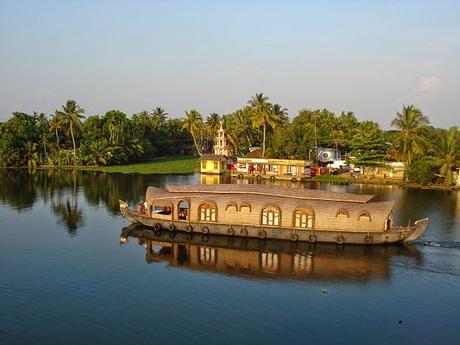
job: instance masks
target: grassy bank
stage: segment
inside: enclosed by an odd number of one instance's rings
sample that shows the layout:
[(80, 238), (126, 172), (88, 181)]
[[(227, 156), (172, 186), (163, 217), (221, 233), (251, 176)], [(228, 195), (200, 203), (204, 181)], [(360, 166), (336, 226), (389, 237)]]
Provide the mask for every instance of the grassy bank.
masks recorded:
[(145, 174), (179, 174), (192, 173), (198, 171), (199, 167), (199, 161), (197, 157), (193, 156), (178, 156), (176, 157), (169, 157), (158, 159), (148, 162), (131, 164), (127, 165), (91, 167), (82, 167), (79, 169), (85, 170), (98, 171), (112, 173), (117, 173), (130, 174), (134, 173)]

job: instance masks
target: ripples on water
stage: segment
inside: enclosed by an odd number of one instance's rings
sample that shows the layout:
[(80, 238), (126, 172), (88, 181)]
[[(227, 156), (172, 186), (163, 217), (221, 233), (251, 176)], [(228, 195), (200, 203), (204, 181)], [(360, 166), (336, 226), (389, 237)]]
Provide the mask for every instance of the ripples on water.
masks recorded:
[[(395, 221), (403, 224), (428, 215), (430, 222), (425, 238), (409, 246), (382, 246), (378, 247), (293, 244), (289, 242), (231, 239), (224, 237), (187, 237), (184, 233), (171, 238), (167, 232), (157, 235), (145, 228), (129, 227), (118, 215), (118, 199), (126, 199), (133, 205), (142, 199), (148, 185), (163, 186), (168, 183), (248, 183), (198, 175), (166, 176), (122, 175), (71, 171), (51, 172), (40, 171), (31, 176), (24, 171), (3, 170), (0, 176), (0, 343), (79, 344), (97, 343), (118, 344), (193, 344), (214, 343), (219, 344), (344, 343), (427, 344), (457, 344), (460, 319), (460, 193), (410, 189), (385, 186), (352, 185), (346, 186), (283, 183), (292, 188), (323, 188), (376, 195), (377, 200), (397, 200)], [(120, 244), (120, 236), (128, 239), (128, 243)]]

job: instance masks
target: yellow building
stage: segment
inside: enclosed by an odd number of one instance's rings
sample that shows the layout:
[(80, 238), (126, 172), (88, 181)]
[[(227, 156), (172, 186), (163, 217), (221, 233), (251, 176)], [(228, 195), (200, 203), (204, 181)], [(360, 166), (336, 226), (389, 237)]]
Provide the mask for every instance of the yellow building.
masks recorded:
[(200, 161), (200, 172), (203, 174), (221, 174), (227, 171), (227, 157), (222, 155), (212, 154), (202, 154)]

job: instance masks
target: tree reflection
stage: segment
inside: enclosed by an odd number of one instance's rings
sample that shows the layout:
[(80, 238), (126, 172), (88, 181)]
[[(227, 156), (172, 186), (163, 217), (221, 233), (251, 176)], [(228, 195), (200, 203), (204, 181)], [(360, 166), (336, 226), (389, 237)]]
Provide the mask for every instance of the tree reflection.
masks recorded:
[(77, 229), (84, 224), (83, 215), (81, 208), (79, 208), (77, 199), (72, 200), (68, 198), (64, 203), (60, 202), (53, 204), (52, 208), (53, 212), (57, 217), (58, 223), (66, 227), (69, 235), (74, 236), (77, 234)]

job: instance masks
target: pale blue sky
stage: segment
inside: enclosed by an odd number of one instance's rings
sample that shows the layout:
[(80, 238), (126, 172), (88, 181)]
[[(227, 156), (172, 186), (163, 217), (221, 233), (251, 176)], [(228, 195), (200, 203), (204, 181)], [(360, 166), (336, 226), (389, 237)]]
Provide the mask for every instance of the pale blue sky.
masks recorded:
[(183, 116), (184, 110), (195, 108), (205, 116), (211, 112), (228, 113), (242, 106), (255, 92), (264, 92), (273, 101), (287, 107), (292, 117), (301, 107), (326, 108), (334, 111), (351, 110), (361, 119), (376, 120), (386, 129), (397, 110), (404, 104), (414, 104), (422, 109), (436, 126), (460, 125), (460, 1), (190, 1), (0, 1), (0, 120), (7, 118), (12, 111), (51, 113), (68, 99), (73, 98), (90, 114), (102, 113), (111, 109), (118, 109), (130, 114), (162, 105), (173, 117)]

